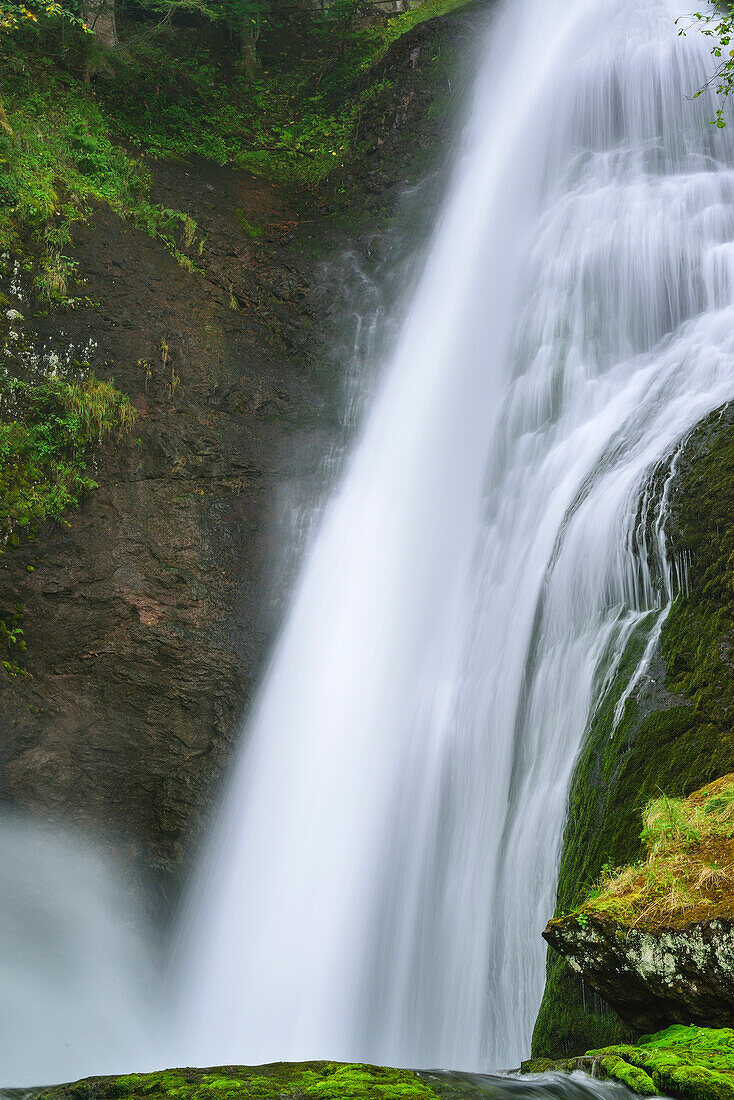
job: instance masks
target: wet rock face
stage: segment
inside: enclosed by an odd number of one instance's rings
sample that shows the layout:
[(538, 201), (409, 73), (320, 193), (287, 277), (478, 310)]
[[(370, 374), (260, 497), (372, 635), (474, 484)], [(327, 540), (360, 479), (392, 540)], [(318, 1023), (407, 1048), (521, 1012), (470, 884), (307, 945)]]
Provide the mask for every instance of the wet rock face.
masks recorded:
[[(560, 871), (556, 914), (566, 913), (580, 903), (605, 868), (635, 863), (642, 854), (639, 813), (647, 800), (665, 794), (681, 798), (734, 769), (734, 668), (734, 626), (731, 583), (734, 493), (734, 408), (730, 405), (711, 414), (691, 435), (681, 456), (667, 527), (671, 557), (689, 562), (686, 592), (674, 603), (646, 676), (638, 683), (618, 720), (615, 712), (639, 658), (633, 645), (625, 653), (616, 681), (594, 716), (573, 777)], [(533, 1039), (534, 1056), (563, 1057), (579, 1049), (632, 1041), (630, 1030), (557, 954), (549, 951), (546, 988)]]
[(734, 1021), (734, 921), (719, 919), (692, 924), (685, 928), (648, 931), (611, 921), (588, 918), (582, 925), (574, 916), (550, 922), (543, 934), (548, 943), (566, 959), (571, 968), (629, 1024), (640, 1032), (654, 1031), (673, 1023), (696, 1024), (712, 1027), (730, 1027)]
[[(337, 433), (352, 335), (344, 332), (346, 286), (336, 257), (363, 246), (343, 212), (332, 218), (333, 194), (296, 201), (266, 182), (205, 161), (153, 163), (155, 202), (190, 214), (198, 225), (187, 270), (163, 246), (101, 206), (74, 234), (73, 255), (81, 280), (74, 309), (48, 314), (31, 301), (22, 307), (30, 340), (63, 356), (70, 348), (89, 349), (90, 369), (130, 396), (138, 415), (130, 435), (99, 448), (89, 473), (100, 487), (61, 523), (0, 558), (0, 615), (24, 604), (25, 675), (0, 684), (0, 801), (45, 819), (78, 825), (93, 836), (108, 833), (163, 896), (173, 900), (196, 834), (201, 831), (284, 607), (283, 546), (290, 541), (282, 498), (302, 501)], [(375, 230), (377, 210), (393, 214), (410, 169), (420, 176), (415, 152), (444, 141), (449, 128), (428, 110), (451, 94), (441, 66), (472, 37), (471, 24), (454, 16), (415, 29), (383, 64), (376, 80), (393, 68), (396, 80), (365, 120), (369, 149), (347, 180), (347, 205)]]
[[(312, 329), (328, 328), (327, 307), (303, 276), (307, 261), (290, 235), (292, 220), (275, 188), (215, 166), (189, 163), (158, 170), (160, 198), (176, 207), (175, 188), (201, 207), (199, 237), (206, 237), (198, 262), (204, 273), (184, 269), (164, 248), (102, 206), (75, 234), (74, 255), (83, 279), (76, 308), (43, 316), (29, 300), (25, 316), (39, 347), (92, 347), (90, 368), (129, 395), (138, 413), (131, 433), (98, 449), (89, 472), (99, 486), (80, 507), (0, 559), (0, 607), (24, 606), (25, 675), (3, 683), (0, 695), (0, 794), (5, 801), (42, 819), (56, 819), (115, 836), (130, 859), (147, 868), (166, 894), (222, 769), (278, 616), (267, 612), (280, 595), (271, 585), (281, 559), (277, 522), (278, 492), (317, 464), (329, 440), (330, 401), (313, 377), (324, 346)], [(239, 224), (237, 212), (243, 208), (268, 227), (268, 240), (256, 250)]]

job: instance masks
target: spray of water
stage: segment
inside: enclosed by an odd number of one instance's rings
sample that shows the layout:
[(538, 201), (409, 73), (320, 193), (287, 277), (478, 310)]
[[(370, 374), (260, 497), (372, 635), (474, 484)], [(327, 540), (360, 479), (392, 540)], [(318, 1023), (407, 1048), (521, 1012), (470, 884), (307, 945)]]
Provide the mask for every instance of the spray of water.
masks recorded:
[(220, 1061), (326, 1057), (418, 1066), (442, 1064), (477, 1070), (512, 1065), (525, 1055), (545, 976), (541, 929), (551, 912), (568, 783), (590, 712), (634, 629), (658, 630), (675, 585), (665, 554), (665, 491), (639, 511), (645, 484), (699, 418), (734, 394), (734, 155), (728, 132), (711, 132), (708, 102), (686, 98), (704, 80), (710, 60), (705, 42), (676, 37), (677, 0), (519, 0), (490, 29), (465, 149), (427, 264), (378, 395), (309, 554), (187, 908), (180, 946), (191, 1057)]
[(133, 1066), (152, 1068), (159, 1053), (152, 1037), (158, 1024), (154, 955), (146, 946), (145, 928), (117, 879), (118, 869), (80, 838), (42, 826), (20, 816), (0, 816), (0, 949), (0, 1087), (44, 1085), (98, 1073), (126, 1072)]

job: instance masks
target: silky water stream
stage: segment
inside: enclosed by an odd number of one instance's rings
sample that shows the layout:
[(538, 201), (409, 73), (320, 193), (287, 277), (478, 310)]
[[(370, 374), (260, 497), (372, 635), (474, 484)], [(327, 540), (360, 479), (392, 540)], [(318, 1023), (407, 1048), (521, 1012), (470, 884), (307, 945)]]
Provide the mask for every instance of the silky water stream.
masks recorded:
[[(690, 98), (711, 70), (707, 39), (677, 36), (678, 0), (513, 0), (489, 26), (471, 116), (444, 212), (393, 353), (303, 566), (286, 621), (231, 772), (220, 815), (192, 884), (179, 941), (186, 1032), (200, 1061), (332, 1058), (412, 1066), (507, 1067), (526, 1057), (544, 980), (542, 928), (552, 911), (565, 806), (574, 761), (591, 713), (633, 631), (658, 631), (677, 581), (665, 547), (665, 504), (676, 445), (703, 415), (734, 395), (734, 155), (729, 132), (710, 127), (711, 101)], [(653, 473), (662, 489), (653, 501), (648, 488)]]

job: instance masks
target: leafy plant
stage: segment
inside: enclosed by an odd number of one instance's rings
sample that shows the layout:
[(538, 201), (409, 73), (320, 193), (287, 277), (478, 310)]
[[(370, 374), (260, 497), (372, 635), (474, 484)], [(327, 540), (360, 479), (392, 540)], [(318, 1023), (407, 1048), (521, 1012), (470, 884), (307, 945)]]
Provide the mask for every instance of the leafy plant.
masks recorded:
[(113, 432), (120, 434), (131, 428), (135, 414), (128, 398), (117, 391), (111, 383), (89, 377), (82, 382), (50, 377), (38, 383), (15, 380), (11, 395), (7, 394), (0, 426), (0, 528), (3, 544), (11, 543), (22, 529), (33, 530), (46, 519), (59, 519), (66, 508), (77, 505), (84, 494), (97, 486), (85, 473), (85, 463), (88, 446)]
[[(718, 63), (710, 79), (694, 93), (694, 99), (712, 88), (718, 96), (729, 97), (734, 91), (734, 49), (730, 49), (734, 35), (734, 13), (727, 0), (712, 0), (710, 10), (693, 13), (685, 25), (681, 25), (681, 19), (675, 21), (680, 27), (678, 36), (685, 36), (691, 27), (695, 26), (700, 33), (714, 40), (710, 52)], [(718, 128), (725, 128), (725, 107), (721, 106), (715, 110), (714, 118), (709, 121)]]

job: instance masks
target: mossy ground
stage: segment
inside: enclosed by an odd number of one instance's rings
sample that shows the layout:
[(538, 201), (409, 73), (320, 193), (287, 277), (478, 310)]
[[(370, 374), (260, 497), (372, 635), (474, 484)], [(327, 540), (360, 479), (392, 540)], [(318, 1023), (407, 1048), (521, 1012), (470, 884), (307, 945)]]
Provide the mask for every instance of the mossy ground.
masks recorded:
[[(734, 525), (734, 410), (729, 406), (710, 415), (692, 434), (681, 457), (667, 526), (672, 553), (688, 564), (688, 588), (676, 600), (662, 632), (660, 649), (646, 682), (628, 698), (620, 722), (614, 726), (615, 707), (642, 652), (642, 638), (632, 638), (615, 681), (594, 717), (574, 775), (559, 876), (556, 916), (570, 911), (583, 900), (604, 869), (635, 863), (644, 855), (640, 834), (640, 816), (646, 804), (663, 792), (671, 798), (684, 797), (734, 769)], [(533, 1038), (533, 1056), (557, 1057), (583, 1049), (634, 1038), (628, 1027), (575, 975), (561, 957), (549, 951), (546, 987)]]
[(24, 25), (0, 39), (0, 98), (7, 127), (0, 128), (0, 246), (17, 245), (22, 230), (30, 228), (40, 247), (38, 280), (43, 285), (43, 265), (50, 267), (44, 288), (52, 292), (55, 280), (63, 283), (70, 225), (87, 216), (94, 201), (104, 201), (156, 237), (185, 262), (196, 232), (179, 212), (162, 208), (150, 200), (151, 174), (141, 158), (202, 156), (259, 174), (300, 192), (323, 188), (327, 179), (357, 155), (364, 140), (359, 126), (366, 109), (388, 89), (391, 82), (377, 69), (392, 43), (420, 23), (466, 4), (468, 0), (431, 0), (398, 15), (362, 17), (346, 26), (338, 17), (295, 10), (288, 22), (269, 22), (261, 37), (262, 64), (253, 78), (237, 64), (237, 51), (228, 39), (204, 26), (173, 26), (160, 33), (120, 17), (122, 47), (109, 61), (115, 78), (86, 83), (86, 44), (81, 32), (62, 27)]
[(307, 1100), (435, 1100), (437, 1093), (414, 1072), (357, 1064), (344, 1064), (329, 1062), (308, 1063), (281, 1063), (256, 1067), (222, 1067), (215, 1069), (180, 1069), (148, 1074), (134, 1074), (113, 1078), (94, 1078), (42, 1091), (38, 1100), (166, 1100), (267, 1100), (292, 1097)]
[(162, 240), (176, 255), (188, 236), (193, 241), (193, 231), (184, 214), (158, 206), (150, 200), (151, 174), (142, 162), (112, 140), (109, 123), (94, 95), (69, 73), (20, 48), (0, 57), (0, 94), (12, 132), (0, 131), (0, 247), (21, 256), (32, 272), (39, 299), (58, 306), (74, 305), (71, 291), (76, 270), (69, 249), (73, 224), (89, 217), (95, 202), (105, 202), (146, 231)]
[(641, 1037), (636, 1044), (618, 1044), (588, 1051), (583, 1056), (560, 1060), (537, 1060), (523, 1064), (523, 1072), (528, 1073), (552, 1070), (569, 1071), (580, 1068), (593, 1071), (620, 1082), (639, 1095), (666, 1095), (683, 1100), (734, 1100), (734, 1032), (730, 1029), (713, 1029), (676, 1025), (653, 1035)]

